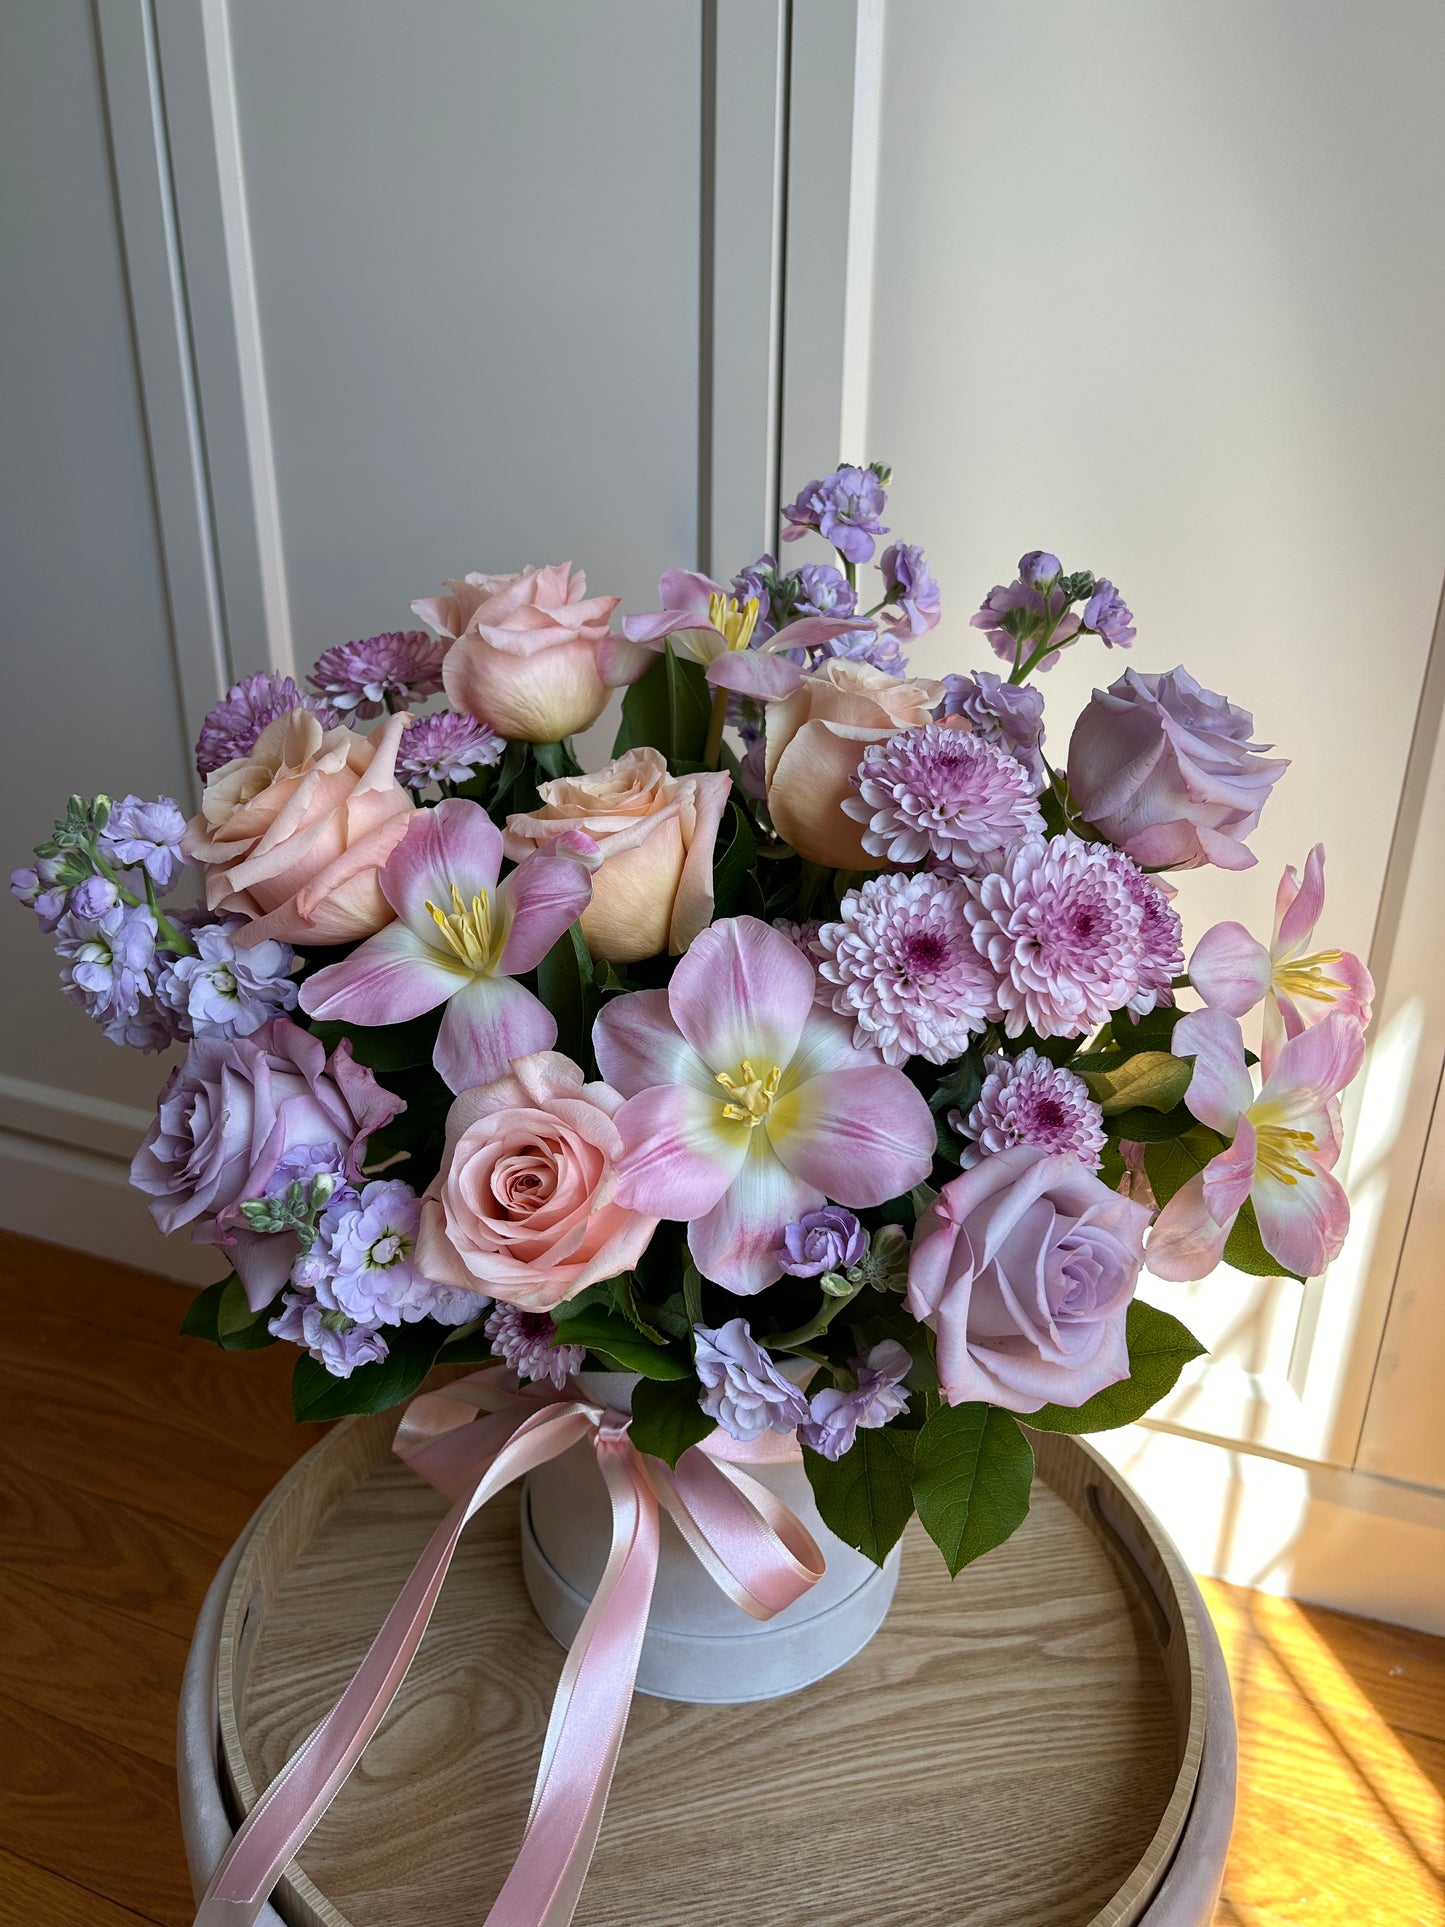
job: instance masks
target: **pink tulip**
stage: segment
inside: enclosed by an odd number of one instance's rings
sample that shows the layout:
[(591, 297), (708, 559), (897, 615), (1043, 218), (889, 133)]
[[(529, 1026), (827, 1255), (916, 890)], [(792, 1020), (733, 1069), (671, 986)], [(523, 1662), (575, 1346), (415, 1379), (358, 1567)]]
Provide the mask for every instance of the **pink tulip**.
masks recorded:
[(1358, 957), (1338, 949), (1309, 950), (1324, 903), (1324, 848), (1317, 843), (1306, 860), (1303, 881), (1292, 866), (1286, 866), (1278, 888), (1273, 936), (1268, 948), (1235, 921), (1218, 924), (1206, 932), (1189, 960), (1191, 983), (1209, 1006), (1239, 1018), (1265, 1000), (1262, 1060), (1267, 1075), (1284, 1043), (1337, 1009), (1368, 1025), (1374, 989), (1369, 971)]
[(1159, 1278), (1178, 1282), (1203, 1278), (1220, 1262), (1227, 1237), (1247, 1197), (1252, 1200), (1264, 1245), (1285, 1271), (1307, 1277), (1319, 1274), (1339, 1254), (1349, 1223), (1348, 1200), (1332, 1172), (1341, 1148), (1338, 1095), (1357, 1073), (1363, 1057), (1363, 1028), (1356, 1018), (1339, 1010), (1286, 1041), (1256, 1097), (1237, 1020), (1220, 1009), (1205, 1009), (1181, 1018), (1172, 1036), (1175, 1054), (1194, 1057), (1194, 1072), (1185, 1100), (1194, 1117), (1233, 1142), (1170, 1198), (1157, 1219), (1146, 1250), (1147, 1267)]
[(928, 1105), (903, 1072), (883, 1064), (876, 1051), (852, 1044), (852, 1023), (814, 1004), (815, 971), (785, 935), (752, 917), (724, 919), (700, 933), (677, 965), (668, 988), (623, 995), (603, 1008), (593, 1033), (601, 1075), (628, 1099), (615, 1118), (626, 1148), (618, 1169), (617, 1203), (648, 1215), (687, 1222), (691, 1256), (703, 1274), (737, 1294), (753, 1295), (783, 1275), (776, 1250), (782, 1229), (832, 1200), (855, 1209), (882, 1203), (926, 1179), (931, 1168), (936, 1134)]
[(471, 800), (451, 799), (417, 813), (380, 875), (380, 886), (397, 919), (342, 960), (309, 977), (300, 993), (301, 1006), (313, 1016), (375, 1026), (403, 1023), (447, 1003), (434, 1051), (434, 1066), (454, 1092), (490, 1083), (505, 1075), (514, 1058), (551, 1049), (558, 1033), (553, 1015), (515, 978), (534, 967), (588, 905), (598, 845), (582, 832), (566, 832), (518, 865), (499, 885), (502, 837), (483, 809)]

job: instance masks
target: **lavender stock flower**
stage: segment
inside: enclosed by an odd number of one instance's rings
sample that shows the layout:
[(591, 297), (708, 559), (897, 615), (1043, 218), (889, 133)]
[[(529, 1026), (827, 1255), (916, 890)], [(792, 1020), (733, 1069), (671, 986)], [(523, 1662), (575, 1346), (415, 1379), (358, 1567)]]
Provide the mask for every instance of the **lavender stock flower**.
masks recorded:
[(196, 746), (196, 768), (203, 778), (236, 758), (248, 755), (269, 723), (299, 707), (317, 714), (324, 730), (337, 727), (342, 719), (335, 708), (320, 698), (303, 692), (290, 677), (261, 672), (237, 682), (206, 716)]
[(85, 879), (71, 890), (67, 907), (71, 915), (81, 920), (97, 922), (119, 903), (119, 895), (116, 885), (108, 879), (97, 875)]
[(851, 616), (857, 608), (857, 593), (841, 571), (828, 564), (805, 565), (791, 578), (795, 586), (792, 606), (794, 614), (843, 617)]
[(118, 905), (95, 922), (64, 914), (57, 927), (57, 953), (62, 959), (61, 981), (66, 995), (97, 1021), (134, 1017), (151, 986), (157, 928), (154, 918), (147, 909)]
[(357, 1323), (338, 1308), (327, 1308), (313, 1291), (292, 1288), (282, 1294), (282, 1310), (267, 1326), (272, 1335), (303, 1347), (333, 1376), (347, 1380), (358, 1366), (384, 1361), (388, 1354), (387, 1340), (376, 1327)]
[(377, 1179), (355, 1192), (348, 1187), (334, 1194), (321, 1218), (318, 1238), (310, 1256), (325, 1265), (326, 1289), (338, 1308), (360, 1324), (386, 1325), (416, 1322), (429, 1314), (432, 1286), (413, 1262), (421, 1202), (410, 1186), (399, 1180)]
[(483, 1329), (495, 1355), (503, 1359), (520, 1380), (549, 1383), (557, 1390), (563, 1389), (571, 1376), (584, 1367), (586, 1352), (583, 1346), (555, 1343), (559, 1328), (549, 1313), (528, 1311), (510, 1304), (497, 1303)]
[(1047, 777), (1041, 752), (1044, 739), (1044, 697), (1034, 684), (1011, 685), (993, 672), (982, 670), (970, 675), (950, 674), (944, 677), (945, 691), (936, 711), (940, 719), (957, 715), (968, 721), (975, 736), (999, 745), (1013, 755), (1027, 771), (1035, 795), (1044, 788)]
[(363, 721), (426, 699), (442, 688), (442, 666), (448, 645), (444, 638), (436, 638), (421, 630), (385, 632), (372, 637), (336, 645), (322, 652), (308, 679), (315, 690), (338, 710)]
[(797, 540), (810, 531), (817, 531), (854, 565), (870, 562), (875, 550), (875, 536), (889, 532), (879, 519), (887, 501), (879, 475), (872, 469), (845, 465), (805, 487), (793, 503), (783, 510), (785, 522), (783, 541)]
[(1093, 595), (1086, 603), (1082, 612), (1082, 629), (1098, 634), (1108, 647), (1128, 648), (1137, 633), (1134, 627), (1132, 613), (1115, 587), (1107, 578), (1099, 578)]
[(941, 616), (941, 593), (921, 550), (918, 546), (894, 543), (884, 551), (880, 564), (889, 600), (896, 612), (882, 617), (884, 627), (899, 635), (917, 636), (935, 627)]
[(785, 1227), (779, 1241), (778, 1260), (785, 1273), (802, 1278), (816, 1277), (829, 1272), (843, 1272), (858, 1264), (868, 1249), (867, 1235), (854, 1213), (836, 1205), (828, 1205), (810, 1212)]
[(469, 780), (478, 769), (496, 764), (505, 749), (505, 739), (487, 723), (451, 710), (413, 720), (403, 733), (395, 765), (397, 778), (408, 788), (419, 793), (434, 783), (460, 783)]
[(870, 628), (845, 633), (820, 646), (815, 652), (818, 664), (836, 658), (866, 662), (887, 675), (901, 679), (908, 675), (908, 667), (897, 636), (889, 631), (878, 632)]
[(1020, 558), (1017, 578), (1009, 585), (995, 585), (969, 623), (983, 630), (996, 654), (1012, 666), (1027, 659), (1048, 635), (1056, 645), (1038, 664), (1040, 671), (1051, 669), (1058, 660), (1059, 648), (1077, 634), (1081, 621), (1076, 613), (1068, 612), (1064, 590), (1059, 586), (1061, 566), (1057, 557), (1047, 552), (1032, 551)]
[(959, 1160), (965, 1170), (984, 1157), (1026, 1142), (1047, 1151), (1068, 1153), (1092, 1170), (1098, 1167), (1106, 1138), (1102, 1111), (1090, 1095), (1085, 1081), (1073, 1072), (1055, 1065), (1031, 1048), (1012, 1058), (1000, 1053), (986, 1057), (986, 1075), (979, 1097), (965, 1119), (956, 1111), (950, 1114), (949, 1125), (962, 1137), (972, 1140)]
[(99, 833), (99, 842), (106, 855), (123, 868), (141, 867), (159, 891), (168, 889), (185, 863), (179, 847), (187, 822), (174, 799), (165, 796), (148, 801), (132, 794), (113, 805)]
[(750, 1441), (771, 1430), (786, 1434), (808, 1419), (808, 1405), (801, 1392), (777, 1370), (767, 1353), (754, 1341), (747, 1321), (738, 1317), (718, 1328), (694, 1327), (696, 1370), (704, 1390), (700, 1405), (734, 1439)]
[(910, 1395), (900, 1388), (912, 1362), (904, 1346), (891, 1338), (873, 1346), (865, 1356), (851, 1361), (858, 1383), (853, 1391), (830, 1386), (814, 1394), (809, 1401), (809, 1417), (799, 1428), (799, 1438), (809, 1449), (834, 1462), (852, 1448), (858, 1429), (878, 1429), (906, 1411)]
[(212, 1038), (248, 1036), (279, 1012), (295, 1008), (298, 988), (292, 977), (295, 956), (290, 946), (274, 939), (243, 947), (236, 939), (248, 926), (242, 917), (224, 917), (212, 923), (191, 922), (189, 931), (195, 951), (164, 963), (155, 988), (158, 1002), (176, 1015), (178, 1034)]
[(861, 840), (865, 851), (897, 864), (918, 862), (929, 856), (967, 871), (976, 857), (1009, 845), (1028, 833), (1042, 832), (1043, 820), (1026, 771), (1007, 751), (959, 727), (931, 724), (903, 731), (865, 749), (855, 780), (858, 794), (843, 799), (843, 812), (865, 825)]

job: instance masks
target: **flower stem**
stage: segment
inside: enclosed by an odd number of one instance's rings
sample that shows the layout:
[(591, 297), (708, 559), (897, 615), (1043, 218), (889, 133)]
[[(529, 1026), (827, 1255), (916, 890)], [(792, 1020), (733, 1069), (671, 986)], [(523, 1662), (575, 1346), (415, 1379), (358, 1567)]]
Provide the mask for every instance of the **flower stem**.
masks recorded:
[(158, 936), (162, 947), (178, 955), (194, 955), (194, 945), (178, 931), (160, 908), (152, 879), (148, 872), (144, 872), (147, 905), (156, 922)]
[(728, 692), (724, 687), (713, 690), (712, 709), (703, 760), (708, 770), (716, 770), (720, 767), (723, 735), (727, 714)]

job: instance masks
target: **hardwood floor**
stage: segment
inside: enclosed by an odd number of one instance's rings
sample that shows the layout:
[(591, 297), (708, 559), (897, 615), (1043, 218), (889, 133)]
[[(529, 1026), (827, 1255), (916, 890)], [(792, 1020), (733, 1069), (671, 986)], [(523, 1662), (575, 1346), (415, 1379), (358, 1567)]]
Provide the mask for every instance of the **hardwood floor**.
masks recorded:
[[(0, 1927), (189, 1927), (192, 1911), (174, 1795), (174, 1713), (191, 1625), (215, 1566), (266, 1490), (318, 1433), (294, 1425), (289, 1412), (290, 1348), (227, 1357), (176, 1332), (189, 1295), (182, 1285), (0, 1233), (0, 1654)], [(1215, 1927), (1445, 1927), (1445, 1641), (1206, 1581), (1234, 1684), (1241, 1742), (1241, 1790), (1234, 1847)]]

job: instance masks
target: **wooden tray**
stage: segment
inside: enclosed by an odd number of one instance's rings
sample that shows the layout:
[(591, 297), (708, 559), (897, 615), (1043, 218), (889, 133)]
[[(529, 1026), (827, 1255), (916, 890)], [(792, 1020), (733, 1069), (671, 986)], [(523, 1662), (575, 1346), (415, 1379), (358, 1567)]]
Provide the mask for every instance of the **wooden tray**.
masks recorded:
[[(952, 1582), (914, 1522), (896, 1601), (882, 1632), (852, 1664), (798, 1695), (760, 1705), (704, 1708), (637, 1697), (577, 1927), (710, 1927), (731, 1920), (828, 1927), (1127, 1927), (1138, 1919), (1171, 1861), (1188, 1818), (1205, 1737), (1203, 1646), (1187, 1579), (1163, 1532), (1110, 1467), (1078, 1441), (1041, 1434), (1031, 1517), (1015, 1538)], [(561, 1652), (535, 1619), (521, 1583), (515, 1487), (471, 1524), (409, 1678), (368, 1752), (275, 1899), (296, 1927), (475, 1927), (498, 1890), (520, 1843)], [(222, 1775), (239, 1816), (339, 1696), (446, 1504), (388, 1453), (395, 1414), (344, 1421), (295, 1466), (256, 1518), (227, 1599), (218, 1653)]]

